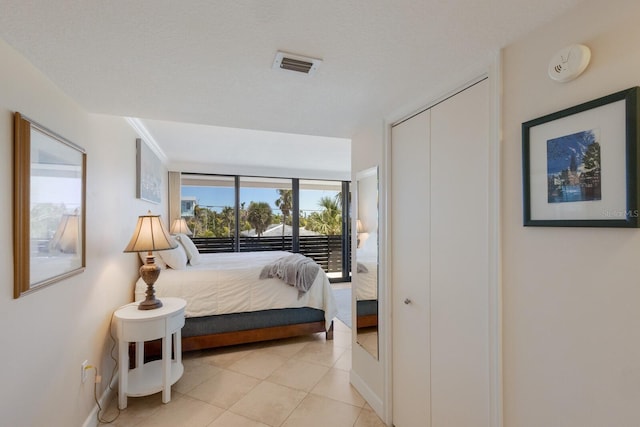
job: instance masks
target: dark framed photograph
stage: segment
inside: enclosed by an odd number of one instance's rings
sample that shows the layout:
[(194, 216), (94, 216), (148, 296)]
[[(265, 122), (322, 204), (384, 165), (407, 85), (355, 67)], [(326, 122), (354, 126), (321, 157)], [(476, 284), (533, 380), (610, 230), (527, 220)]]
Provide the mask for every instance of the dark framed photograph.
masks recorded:
[(638, 227), (639, 223), (638, 142), (638, 113), (639, 87), (635, 87), (529, 121), (522, 124), (523, 164), (523, 190), (524, 226), (601, 227)]

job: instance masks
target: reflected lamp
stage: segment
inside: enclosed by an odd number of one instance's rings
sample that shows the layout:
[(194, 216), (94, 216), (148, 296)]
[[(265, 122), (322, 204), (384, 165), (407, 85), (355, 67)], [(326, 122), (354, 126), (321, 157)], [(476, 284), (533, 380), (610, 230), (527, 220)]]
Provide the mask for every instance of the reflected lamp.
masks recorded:
[(193, 234), (191, 230), (189, 228), (185, 219), (185, 218), (181, 217), (176, 219), (175, 219), (172, 224), (170, 229), (170, 233), (173, 235), (178, 234), (184, 234), (190, 236)]
[(58, 251), (64, 253), (76, 254), (79, 244), (80, 228), (80, 221), (77, 211), (71, 214), (63, 214), (59, 224), (50, 243), (50, 249), (53, 251)]
[(368, 237), (369, 235), (366, 231), (360, 219), (357, 219), (356, 225), (357, 241), (357, 248), (361, 248), (364, 242)]
[(153, 286), (160, 274), (160, 269), (155, 263), (153, 251), (158, 251), (172, 249), (177, 247), (177, 243), (170, 236), (160, 218), (160, 215), (154, 215), (149, 211), (147, 215), (143, 215), (139, 216), (137, 224), (131, 240), (124, 250), (124, 252), (147, 252), (146, 261), (140, 268), (139, 272), (143, 280), (147, 284), (146, 297), (138, 306), (139, 310), (148, 310), (162, 307), (162, 302), (155, 298), (155, 291)]

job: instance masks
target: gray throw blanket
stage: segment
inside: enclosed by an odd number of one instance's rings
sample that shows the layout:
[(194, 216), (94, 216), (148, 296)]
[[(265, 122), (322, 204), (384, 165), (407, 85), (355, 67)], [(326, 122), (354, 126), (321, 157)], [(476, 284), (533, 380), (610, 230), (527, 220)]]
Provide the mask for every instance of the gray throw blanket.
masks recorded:
[(299, 292), (299, 298), (302, 294), (307, 292), (313, 283), (318, 273), (319, 267), (313, 260), (298, 253), (295, 253), (290, 255), (284, 256), (264, 266), (258, 278), (263, 279), (276, 277), (282, 279), (286, 283), (297, 288)]
[(368, 273), (368, 268), (363, 264), (359, 262), (357, 262), (357, 273)]

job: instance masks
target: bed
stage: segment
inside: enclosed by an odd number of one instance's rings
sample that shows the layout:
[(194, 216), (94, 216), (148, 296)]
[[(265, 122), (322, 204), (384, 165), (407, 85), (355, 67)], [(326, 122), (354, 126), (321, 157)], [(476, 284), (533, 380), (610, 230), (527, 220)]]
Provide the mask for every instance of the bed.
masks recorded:
[[(156, 259), (163, 270), (154, 286), (157, 298), (170, 297), (181, 297), (187, 302), (185, 310), (185, 325), (182, 331), (182, 350), (189, 351), (284, 338), (321, 332), (325, 332), (327, 339), (333, 339), (333, 319), (337, 312), (335, 301), (327, 275), (320, 267), (308, 291), (303, 292), (276, 277), (260, 279), (260, 275), (265, 266), (292, 253), (279, 251), (200, 254), (187, 236), (181, 235), (176, 237), (181, 243), (177, 249), (155, 253)], [(135, 301), (144, 299), (146, 285), (140, 278), (135, 285)], [(145, 356), (159, 351), (159, 343), (152, 343), (145, 347)]]
[(356, 329), (377, 326), (378, 318), (378, 264), (377, 235), (371, 232), (356, 250), (357, 268), (357, 280), (355, 289), (356, 293)]

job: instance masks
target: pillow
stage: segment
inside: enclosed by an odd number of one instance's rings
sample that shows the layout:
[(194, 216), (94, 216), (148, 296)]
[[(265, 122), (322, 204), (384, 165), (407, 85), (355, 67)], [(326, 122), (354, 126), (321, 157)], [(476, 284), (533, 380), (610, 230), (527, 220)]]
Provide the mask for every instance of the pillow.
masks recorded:
[(178, 246), (176, 248), (167, 250), (159, 251), (160, 256), (167, 265), (169, 267), (173, 269), (185, 269), (188, 261), (186, 252), (181, 243), (175, 242)]
[(200, 263), (200, 254), (197, 248), (190, 238), (185, 234), (177, 234), (175, 237), (183, 246), (187, 255), (188, 261), (190, 265), (196, 265)]
[(361, 239), (360, 245), (357, 249), (358, 253), (359, 253), (363, 256), (367, 257), (372, 256), (377, 256), (378, 252), (378, 239), (377, 232), (373, 232), (369, 233), (360, 233), (362, 234), (366, 234), (366, 236), (362, 236)]
[[(160, 256), (160, 252), (155, 251), (157, 252), (153, 252), (154, 259), (154, 263), (161, 269), (166, 269), (167, 267), (166, 263), (163, 260)], [(146, 264), (146, 259), (148, 252), (139, 252), (139, 255), (141, 260), (143, 264)]]

